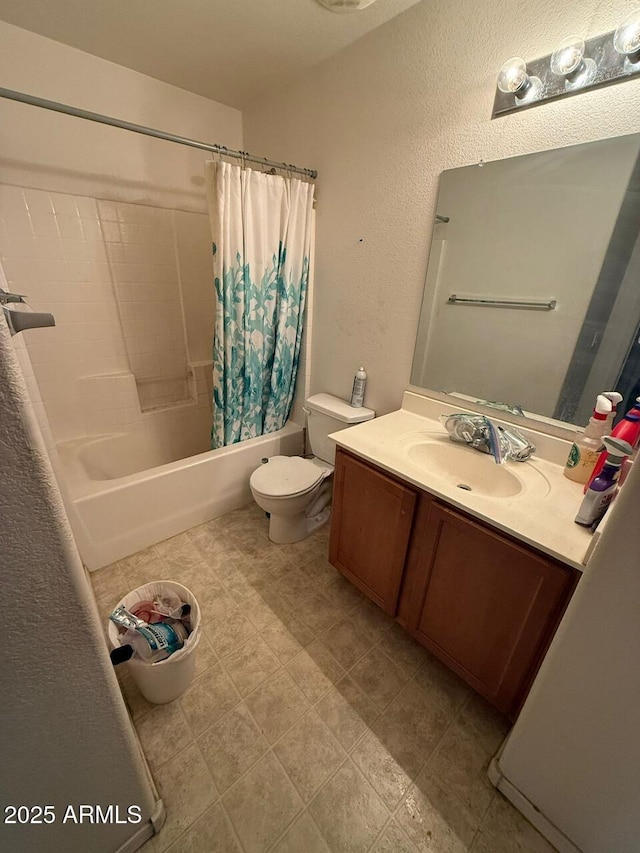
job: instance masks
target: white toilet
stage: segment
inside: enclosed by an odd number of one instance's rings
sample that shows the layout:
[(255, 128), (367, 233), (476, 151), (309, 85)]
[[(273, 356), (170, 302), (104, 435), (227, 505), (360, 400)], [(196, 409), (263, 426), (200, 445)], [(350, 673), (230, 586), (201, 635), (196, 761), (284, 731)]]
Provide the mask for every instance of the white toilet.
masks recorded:
[(342, 399), (324, 393), (314, 395), (307, 399), (305, 407), (307, 418), (309, 443), (315, 457), (307, 459), (301, 457), (274, 456), (254, 471), (250, 478), (250, 487), (256, 503), (266, 512), (270, 514), (269, 538), (276, 543), (292, 543), (302, 540), (329, 520), (332, 485), (330, 478), (334, 468), (335, 443), (327, 437), (332, 433), (375, 417), (375, 412), (363, 407), (355, 408)]

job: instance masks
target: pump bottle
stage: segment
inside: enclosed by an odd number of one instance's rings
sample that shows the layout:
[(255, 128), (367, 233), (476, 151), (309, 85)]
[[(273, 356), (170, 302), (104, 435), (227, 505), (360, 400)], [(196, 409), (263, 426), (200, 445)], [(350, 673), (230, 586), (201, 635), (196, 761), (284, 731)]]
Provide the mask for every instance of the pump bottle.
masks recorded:
[(602, 437), (607, 434), (607, 418), (613, 408), (610, 400), (605, 395), (598, 395), (592, 417), (582, 434), (577, 437), (572, 446), (564, 470), (564, 475), (575, 482), (583, 484), (588, 482), (598, 458), (599, 453), (602, 447)]

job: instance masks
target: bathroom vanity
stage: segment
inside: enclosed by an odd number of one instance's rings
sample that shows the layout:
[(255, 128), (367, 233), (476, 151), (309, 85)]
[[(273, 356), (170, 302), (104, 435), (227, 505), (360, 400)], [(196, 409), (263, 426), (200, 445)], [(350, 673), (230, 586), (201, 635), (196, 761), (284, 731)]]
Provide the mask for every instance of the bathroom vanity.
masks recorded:
[(337, 447), (329, 561), (348, 579), (499, 710), (515, 719), (580, 577), (591, 541), (590, 534), (572, 522), (583, 491), (563, 477), (560, 462), (569, 443), (543, 435), (533, 437), (548, 457), (498, 466), (490, 456), (452, 442), (434, 413), (453, 412), (453, 408), (408, 392), (400, 411), (335, 435)]

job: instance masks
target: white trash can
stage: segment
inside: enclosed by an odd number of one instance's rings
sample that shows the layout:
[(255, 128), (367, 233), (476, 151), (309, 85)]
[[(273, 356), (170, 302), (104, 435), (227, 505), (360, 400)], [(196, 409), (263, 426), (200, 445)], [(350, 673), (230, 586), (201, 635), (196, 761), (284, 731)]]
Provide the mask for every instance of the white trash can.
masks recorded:
[[(190, 618), (192, 630), (183, 647), (164, 660), (154, 663), (146, 663), (135, 656), (127, 662), (131, 673), (142, 694), (151, 704), (162, 704), (170, 702), (182, 695), (187, 689), (193, 678), (195, 667), (195, 654), (201, 631), (201, 615), (197, 600), (188, 588), (174, 581), (158, 581), (138, 587), (122, 599), (117, 605), (129, 609), (140, 601), (150, 600), (168, 590), (174, 592), (183, 602), (191, 606)], [(109, 619), (108, 628), (108, 639), (113, 648), (119, 647), (119, 631), (116, 625)]]

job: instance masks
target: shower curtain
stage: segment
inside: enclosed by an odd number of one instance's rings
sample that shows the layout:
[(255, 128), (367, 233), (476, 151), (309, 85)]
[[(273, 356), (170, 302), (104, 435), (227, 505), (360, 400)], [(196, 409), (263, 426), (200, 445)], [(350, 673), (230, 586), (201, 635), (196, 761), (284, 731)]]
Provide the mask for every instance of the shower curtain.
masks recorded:
[(220, 161), (206, 162), (206, 181), (212, 241), (216, 303), (213, 356), (214, 405), (212, 435), (212, 448), (221, 447), (277, 430), (284, 426), (292, 407), (300, 351), (311, 247), (311, 221), (314, 186), (298, 179), (266, 174)]

